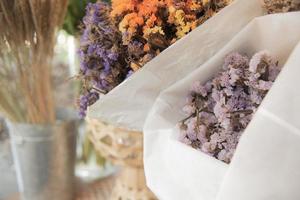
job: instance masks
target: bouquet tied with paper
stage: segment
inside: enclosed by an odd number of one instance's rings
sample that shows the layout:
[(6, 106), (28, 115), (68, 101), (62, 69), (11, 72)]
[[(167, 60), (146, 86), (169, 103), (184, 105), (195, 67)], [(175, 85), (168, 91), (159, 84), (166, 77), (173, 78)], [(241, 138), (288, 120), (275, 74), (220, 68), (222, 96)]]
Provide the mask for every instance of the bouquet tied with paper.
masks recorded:
[[(279, 102), (268, 96), (275, 93), (281, 82), (274, 80), (274, 88), (262, 84), (260, 90), (265, 87), (270, 88), (270, 94), (266, 94), (266, 98), (262, 100), (262, 104), (253, 115), (249, 124), (240, 136), (242, 142), (230, 153), (234, 154), (226, 158), (225, 154), (219, 155), (222, 145), (218, 151), (204, 151), (208, 148), (202, 148), (206, 138), (192, 138), (194, 135), (184, 135), (184, 139), (190, 139), (185, 144), (179, 141), (180, 129), (177, 125), (188, 117), (182, 109), (186, 104), (186, 98), (190, 93), (190, 89), (194, 82), (198, 82), (203, 85), (214, 78), (221, 71), (224, 64), (224, 60), (231, 52), (239, 52), (234, 56), (246, 60), (242, 66), (253, 66), (254, 61), (263, 54), (268, 57), (265, 53), (254, 54), (263, 50), (268, 50), (272, 56), (269, 65), (279, 66), (283, 66), (283, 72), (289, 70), (284, 64), (295, 46), (300, 39), (300, 32), (299, 23), (300, 12), (293, 12), (295, 13), (278, 14), (261, 17), (255, 19), (250, 23), (213, 56), (204, 63), (195, 66), (196, 69), (190, 74), (161, 93), (157, 99), (146, 121), (144, 129), (144, 161), (147, 184), (154, 193), (161, 199), (202, 199), (209, 200), (216, 199), (222, 183), (224, 182), (222, 191), (228, 195), (226, 199), (244, 199), (245, 195), (241, 195), (251, 186), (251, 192), (247, 190), (248, 193), (256, 193), (259, 189), (250, 181), (252, 176), (246, 166), (253, 161), (252, 168), (256, 163), (259, 167), (263, 161), (262, 157), (258, 156), (259, 152), (254, 150), (256, 147), (253, 141), (250, 146), (246, 139), (257, 135), (256, 142), (259, 140), (259, 135), (264, 135), (263, 131), (258, 132), (254, 127), (259, 126), (257, 121), (264, 117), (259, 114), (266, 105), (275, 105), (274, 102)], [(243, 192), (238, 192), (240, 198), (234, 198), (234, 194), (239, 184), (243, 185)], [(246, 55), (252, 59), (250, 61), (240, 55)], [(225, 198), (222, 192), (218, 197), (221, 199)], [(280, 108), (282, 108), (281, 104), (275, 104)], [(232, 160), (230, 164), (225, 164), (230, 162), (231, 156), (233, 156)], [(209, 94), (202, 94), (210, 98)], [(271, 128), (267, 131), (276, 131)], [(281, 74), (279, 73), (278, 79), (280, 80)], [(269, 74), (267, 79), (272, 79)], [(250, 153), (255, 151), (257, 155), (253, 154)], [(199, 93), (204, 92), (200, 88)], [(232, 182), (236, 188), (230, 185)], [(260, 170), (256, 166), (255, 170)], [(224, 128), (223, 124), (219, 127)], [(238, 102), (246, 103), (240, 100)], [(249, 146), (243, 146), (244, 143)], [(245, 182), (249, 184), (241, 184)], [(229, 93), (233, 91), (228, 90)], [(215, 132), (219, 131), (214, 129)]]
[[(105, 95), (101, 95), (98, 101), (99, 95), (97, 90), (92, 90), (87, 96), (83, 96), (83, 115), (87, 106), (87, 99), (91, 99), (92, 101), (87, 113), (88, 117), (100, 120), (116, 126), (125, 128), (131, 130), (142, 131), (144, 123), (149, 111), (160, 92), (185, 76), (195, 69), (197, 65), (203, 64), (209, 58), (215, 54), (220, 49), (253, 18), (263, 15), (262, 3), (258, 0), (253, 1), (243, 0), (235, 0), (192, 31), (188, 33), (170, 46), (161, 52), (137, 71), (123, 81), (113, 85), (108, 85), (110, 89)], [(107, 85), (108, 80), (102, 80), (100, 85)], [(134, 65), (133, 61), (129, 64)], [(227, 3), (232, 1), (223, 1)], [(108, 87), (102, 89), (107, 90)], [(122, 66), (117, 67), (122, 68)], [(90, 98), (85, 97), (90, 96)]]
[[(188, 1), (184, 2), (170, 1), (125, 1), (113, 0), (111, 5), (101, 2), (87, 5), (86, 14), (83, 20), (83, 31), (79, 53), (81, 60), (81, 69), (78, 77), (82, 79), (82, 92), (78, 102), (81, 116), (88, 115), (87, 121), (91, 131), (89, 136), (95, 147), (103, 156), (115, 164), (123, 166), (122, 172), (119, 176), (114, 193), (117, 199), (122, 193), (128, 198), (147, 198), (152, 196), (146, 188), (143, 167), (143, 134), (141, 134), (146, 116), (154, 101), (161, 91), (180, 79), (194, 69), (194, 65), (188, 65), (191, 67), (182, 68), (182, 63), (202, 63), (219, 49), (252, 19), (257, 16), (261, 16), (263, 12), (259, 1), (238, 0), (234, 1), (229, 0), (213, 1)], [(201, 54), (194, 54), (195, 50), (201, 51)], [(243, 16), (236, 19), (236, 15)], [(200, 46), (194, 45), (196, 41)], [(229, 25), (231, 29), (226, 29)]]
[[(285, 199), (296, 200), (300, 198), (299, 185), (300, 176), (299, 172), (300, 162), (298, 154), (300, 145), (299, 128), (300, 121), (298, 114), (300, 110), (299, 105), (299, 88), (296, 86), (298, 81), (300, 59), (300, 43), (298, 43), (284, 65), (282, 70), (277, 78), (275, 83), (258, 110), (255, 117), (249, 125), (242, 138), (236, 153), (229, 167), (218, 194), (217, 200), (236, 200), (243, 199), (247, 200), (254, 199), (267, 199), (271, 197), (274, 199)], [(251, 187), (251, 192), (248, 188)]]
[[(137, 8), (142, 7), (139, 13), (135, 13), (137, 9), (120, 13), (113, 11), (130, 8), (122, 1), (112, 1), (113, 12), (104, 4), (89, 5), (85, 24), (86, 28), (83, 37), (82, 47), (80, 52), (82, 57), (82, 73), (85, 77), (83, 83), (87, 87), (80, 99), (80, 107), (81, 115), (88, 115), (88, 121), (92, 131), (91, 138), (97, 150), (101, 152), (105, 157), (117, 164), (124, 166), (124, 170), (134, 167), (128, 174), (132, 174), (131, 181), (127, 180), (129, 176), (125, 176), (122, 184), (116, 184), (125, 187), (129, 183), (135, 192), (136, 174), (140, 174), (137, 183), (141, 184), (145, 183), (143, 167), (143, 136), (142, 131), (146, 117), (150, 109), (160, 92), (195, 69), (194, 63), (202, 64), (222, 47), (252, 19), (263, 14), (260, 1), (236, 0), (231, 3), (227, 0), (217, 1), (196, 1), (198, 6), (190, 15), (185, 15), (181, 7), (191, 1), (180, 3), (173, 1), (149, 1), (145, 0), (138, 3)], [(169, 13), (168, 21), (165, 17), (154, 21), (162, 21), (151, 29), (147, 26), (153, 26), (148, 21), (154, 18), (144, 18), (147, 22), (143, 24), (139, 14), (146, 15), (149, 11), (158, 13), (154, 16), (160, 16), (164, 13)], [(114, 22), (108, 23), (110, 15), (115, 16), (117, 20), (124, 17), (116, 29)], [(147, 196), (148, 192), (139, 185), (138, 196), (132, 197)], [(160, 7), (164, 2), (175, 3), (175, 7)], [(189, 21), (194, 16), (202, 16), (197, 23)], [(144, 63), (152, 52), (151, 61)], [(139, 32), (133, 30), (144, 30), (143, 35)], [(186, 12), (193, 7), (187, 5), (189, 9), (184, 9)], [(154, 34), (148, 32), (149, 30), (158, 32)], [(108, 30), (100, 28), (107, 25)], [(99, 95), (103, 90), (106, 95)], [(202, 9), (204, 12), (194, 13)], [(133, 40), (124, 40), (129, 37)], [(199, 28), (194, 26), (199, 23)], [(87, 113), (86, 108), (90, 106)], [(236, 15), (241, 16), (237, 19)], [(106, 46), (110, 49), (105, 50)], [(177, 23), (179, 19), (181, 23)]]

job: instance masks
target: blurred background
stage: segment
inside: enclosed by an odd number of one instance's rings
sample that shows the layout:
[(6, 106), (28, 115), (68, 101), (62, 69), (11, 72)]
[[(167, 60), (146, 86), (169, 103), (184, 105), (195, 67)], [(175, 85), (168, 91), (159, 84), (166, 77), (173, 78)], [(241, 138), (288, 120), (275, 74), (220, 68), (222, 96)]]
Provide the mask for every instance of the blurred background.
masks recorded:
[[(85, 14), (85, 7), (90, 2), (97, 2), (94, 0), (69, 0), (68, 10), (64, 21), (62, 30), (59, 31), (55, 46), (54, 52), (53, 67), (52, 71), (54, 79), (55, 100), (57, 105), (60, 107), (69, 108), (76, 110), (76, 100), (78, 96), (80, 88), (80, 84), (76, 76), (79, 70), (79, 63), (77, 53), (80, 37), (80, 24)], [(81, 121), (79, 128), (79, 133), (77, 137), (76, 158), (76, 167), (75, 174), (77, 178), (77, 186), (84, 188), (84, 185), (98, 185), (97, 181), (110, 175), (117, 170), (99, 154), (95, 151), (93, 146), (88, 138), (88, 131), (84, 121)], [(0, 200), (5, 199), (14, 198), (18, 192), (16, 173), (13, 161), (8, 131), (5, 122), (5, 117), (0, 115), (0, 170), (2, 176), (0, 180)], [(105, 182), (104, 190), (111, 187), (111, 180)], [(93, 187), (89, 186), (89, 190), (93, 190)], [(106, 192), (108, 193), (109, 189)]]

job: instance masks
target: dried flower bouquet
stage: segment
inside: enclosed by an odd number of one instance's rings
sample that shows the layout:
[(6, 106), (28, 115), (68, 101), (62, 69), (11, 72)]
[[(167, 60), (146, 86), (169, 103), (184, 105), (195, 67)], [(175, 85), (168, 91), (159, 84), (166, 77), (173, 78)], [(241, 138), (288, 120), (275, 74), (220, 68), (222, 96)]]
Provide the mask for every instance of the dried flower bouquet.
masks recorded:
[(89, 4), (86, 9), (86, 15), (83, 21), (81, 44), (79, 52), (81, 63), (80, 77), (83, 84), (82, 94), (79, 100), (80, 114), (83, 118), (86, 114), (87, 107), (98, 101), (100, 93), (106, 94), (162, 51), (201, 24), (231, 2), (231, 0), (222, 0), (218, 1), (208, 0), (199, 1), (193, 0), (182, 1), (172, 0), (145, 0), (141, 1), (125, 0), (113, 0), (111, 6), (102, 2), (98, 2), (94, 4)]
[(279, 13), (284, 12), (299, 11), (300, 9), (300, 1), (296, 0), (264, 0), (264, 6), (269, 14), (272, 13)]
[(240, 138), (243, 132), (251, 120), (255, 112), (272, 85), (280, 71), (277, 61), (266, 51), (257, 52), (250, 60), (247, 56), (236, 53), (231, 53), (225, 59), (223, 67), (223, 71), (219, 73), (212, 79), (203, 84), (197, 81), (192, 86), (191, 91), (187, 98), (187, 104), (183, 109), (188, 117), (179, 123), (180, 129), (180, 140), (185, 143), (207, 154), (227, 163), (231, 161)]

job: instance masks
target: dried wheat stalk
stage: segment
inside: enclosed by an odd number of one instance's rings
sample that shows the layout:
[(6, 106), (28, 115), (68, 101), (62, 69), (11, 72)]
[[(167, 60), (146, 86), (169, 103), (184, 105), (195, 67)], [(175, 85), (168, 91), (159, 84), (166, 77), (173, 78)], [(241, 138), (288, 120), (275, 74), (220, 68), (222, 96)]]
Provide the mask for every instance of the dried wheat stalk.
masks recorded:
[(56, 32), (63, 21), (67, 6), (68, 0), (1, 0), (0, 3), (0, 112), (3, 112), (10, 120), (18, 122), (35, 123), (51, 123), (55, 121), (54, 105), (51, 73), (51, 63), (55, 41)]

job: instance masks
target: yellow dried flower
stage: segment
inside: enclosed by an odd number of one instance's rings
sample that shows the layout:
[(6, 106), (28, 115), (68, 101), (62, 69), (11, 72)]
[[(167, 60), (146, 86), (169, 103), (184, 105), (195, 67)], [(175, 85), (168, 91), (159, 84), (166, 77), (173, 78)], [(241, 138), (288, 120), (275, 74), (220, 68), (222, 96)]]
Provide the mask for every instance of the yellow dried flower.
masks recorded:
[(175, 13), (175, 24), (178, 25), (182, 25), (182, 26), (186, 23), (184, 22), (185, 12), (182, 10), (177, 10)]
[(142, 35), (146, 38), (149, 38), (149, 35), (152, 34), (158, 33), (162, 35), (166, 35), (165, 34), (162, 28), (163, 27), (158, 26), (155, 26), (151, 28), (146, 27), (143, 31), (144, 35)]
[(209, 3), (210, 3), (211, 0), (202, 0), (202, 2), (204, 6)]
[(189, 8), (193, 11), (195, 11), (201, 9), (202, 5), (202, 4), (197, 1), (194, 1), (194, 0), (190, 3)]
[(184, 36), (193, 29), (194, 26), (195, 28), (195, 22), (191, 23), (192, 22), (187, 22), (186, 24), (178, 27), (177, 28), (176, 36), (179, 38), (182, 38)]
[(140, 69), (140, 65), (137, 64), (133, 62), (131, 62), (130, 65), (131, 68), (134, 72)]
[[(176, 35), (178, 39), (181, 38), (189, 32), (194, 28), (195, 28), (197, 24), (195, 20), (191, 22), (186, 22), (187, 15), (184, 14), (186, 13), (182, 10), (175, 10), (175, 14), (173, 11), (172, 15), (173, 14), (171, 18), (170, 17), (169, 22), (171, 22), (176, 25), (176, 31), (177, 29)], [(190, 17), (189, 15), (188, 18)]]
[(174, 13), (176, 10), (174, 6), (170, 6), (169, 8), (168, 6), (168, 9), (170, 13)]

